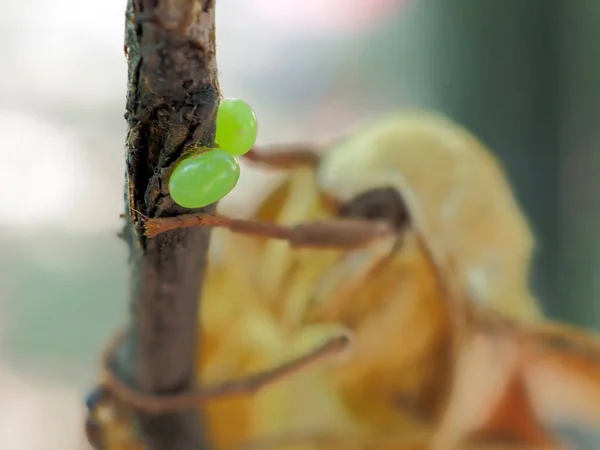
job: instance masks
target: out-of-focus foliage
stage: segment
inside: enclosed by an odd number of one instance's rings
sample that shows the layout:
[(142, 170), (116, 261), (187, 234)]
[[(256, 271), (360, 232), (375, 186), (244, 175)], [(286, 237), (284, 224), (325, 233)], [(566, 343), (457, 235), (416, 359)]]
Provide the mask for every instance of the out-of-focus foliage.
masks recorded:
[[(205, 405), (207, 430), (216, 448), (230, 448), (258, 441), (261, 449), (281, 439), (275, 448), (406, 449), (558, 449), (546, 425), (553, 420), (600, 422), (600, 371), (597, 365), (600, 344), (571, 330), (543, 325), (527, 284), (532, 244), (530, 232), (496, 161), (474, 137), (448, 120), (430, 114), (409, 114), (381, 122), (334, 145), (323, 157), (317, 172), (308, 168), (293, 169), (265, 199), (253, 215), (254, 219), (288, 225), (334, 218), (337, 214), (329, 199), (347, 201), (364, 191), (390, 185), (407, 198), (411, 219), (418, 217), (421, 230), (411, 226), (401, 231), (401, 245), (385, 240), (354, 252), (292, 248), (285, 242), (214, 231), (210, 265), (202, 300), (198, 379), (204, 385), (247, 376), (282, 364), (317, 347), (331, 337), (349, 331), (354, 337), (349, 352), (272, 384), (257, 393), (214, 400)], [(438, 281), (439, 274), (458, 288), (470, 320), (465, 329), (455, 328), (448, 291)], [(455, 270), (446, 270), (432, 261), (418, 239), (423, 232), (430, 247), (456, 261)], [(115, 437), (122, 429), (114, 424), (103, 429), (116, 442), (108, 450), (136, 449)]]

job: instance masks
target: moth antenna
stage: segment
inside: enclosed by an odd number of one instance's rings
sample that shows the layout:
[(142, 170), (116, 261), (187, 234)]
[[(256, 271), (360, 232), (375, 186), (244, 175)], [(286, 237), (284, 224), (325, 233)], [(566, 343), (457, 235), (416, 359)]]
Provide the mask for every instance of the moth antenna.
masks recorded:
[(454, 275), (454, 268), (455, 262), (450, 255), (444, 254), (439, 250), (433, 238), (427, 231), (416, 200), (410, 188), (402, 176), (397, 176), (395, 179), (400, 183), (401, 187), (400, 191), (407, 206), (411, 219), (411, 224), (419, 245), (425, 253), (425, 255), (434, 271), (440, 287), (444, 290), (446, 298), (449, 303), (448, 308), (454, 325), (455, 331), (461, 333), (465, 330), (467, 321), (466, 319), (465, 296), (460, 288), (455, 281), (456, 277), (448, 275), (450, 274)]

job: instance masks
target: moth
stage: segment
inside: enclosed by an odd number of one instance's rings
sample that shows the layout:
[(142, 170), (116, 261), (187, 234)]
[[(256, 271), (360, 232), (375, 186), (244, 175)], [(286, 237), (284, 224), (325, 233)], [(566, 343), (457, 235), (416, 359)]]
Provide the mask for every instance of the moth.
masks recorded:
[(199, 384), (215, 387), (175, 398), (155, 398), (135, 392), (105, 372), (106, 387), (115, 397), (105, 401), (105, 409), (113, 411), (112, 420), (104, 420), (103, 434), (112, 436), (108, 450), (138, 449), (133, 433), (127, 433), (127, 418), (118, 419), (118, 403), (159, 411), (203, 405), (207, 427), (216, 448), (399, 449), (463, 450), (571, 448), (553, 433), (552, 423), (571, 422), (597, 427), (600, 422), (600, 343), (593, 335), (545, 320), (528, 284), (534, 238), (498, 161), (476, 137), (447, 118), (432, 112), (406, 111), (384, 118), (322, 149), (300, 145), (268, 152), (255, 150), (246, 156), (251, 162), (286, 174), (250, 218), (198, 215), (148, 219), (145, 225), (148, 239), (179, 227), (214, 226), (213, 249), (204, 290), (198, 365)]

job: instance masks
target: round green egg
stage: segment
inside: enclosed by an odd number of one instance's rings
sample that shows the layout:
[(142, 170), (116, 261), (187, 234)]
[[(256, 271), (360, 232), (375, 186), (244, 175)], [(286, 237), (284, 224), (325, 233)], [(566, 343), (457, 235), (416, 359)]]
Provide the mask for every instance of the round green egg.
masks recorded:
[(209, 205), (218, 201), (227, 195), (236, 185), (239, 179), (240, 171), (239, 165), (232, 155), (221, 149), (210, 149), (210, 150), (188, 156), (181, 160), (171, 174), (168, 185), (170, 194), (175, 203), (185, 208), (193, 209)]
[(235, 156), (240, 156), (248, 152), (254, 145), (257, 138), (258, 128), (258, 124), (256, 116), (253, 110), (247, 103), (242, 100), (234, 98), (223, 99), (218, 108), (216, 123), (216, 132), (215, 141), (220, 148)]

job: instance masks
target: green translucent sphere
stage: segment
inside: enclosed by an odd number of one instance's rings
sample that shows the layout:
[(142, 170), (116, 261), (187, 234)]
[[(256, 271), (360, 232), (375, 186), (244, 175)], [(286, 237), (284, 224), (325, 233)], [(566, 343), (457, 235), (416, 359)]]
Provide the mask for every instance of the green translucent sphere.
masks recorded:
[(189, 156), (181, 160), (173, 171), (169, 179), (169, 191), (172, 198), (178, 205), (190, 209), (203, 207), (216, 202), (224, 197), (234, 188), (238, 181), (240, 173), (240, 169), (236, 160), (226, 151), (219, 149), (211, 149), (207, 151)]
[(240, 156), (248, 152), (254, 145), (257, 137), (258, 129), (258, 123), (254, 112), (250, 106), (245, 102), (239, 99), (232, 98), (230, 99), (225, 99), (220, 103), (217, 114), (215, 142), (219, 145), (220, 148), (235, 156)]

